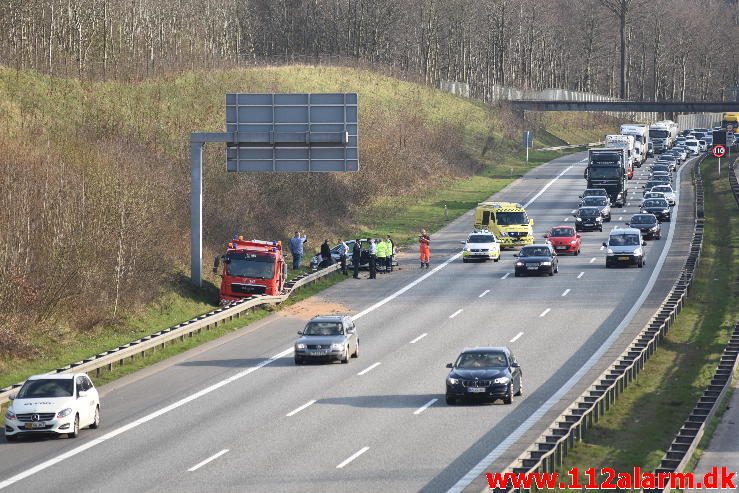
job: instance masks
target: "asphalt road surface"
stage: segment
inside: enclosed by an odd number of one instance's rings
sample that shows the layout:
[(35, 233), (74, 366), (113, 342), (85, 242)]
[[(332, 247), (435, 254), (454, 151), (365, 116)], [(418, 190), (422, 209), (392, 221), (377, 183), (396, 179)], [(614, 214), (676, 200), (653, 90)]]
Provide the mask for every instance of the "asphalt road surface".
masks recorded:
[[(420, 270), (415, 259), (401, 262), (402, 270), (370, 280), (345, 280), (321, 294), (324, 305), (355, 315), (360, 341), (360, 356), (347, 364), (293, 366), (292, 345), (311, 310), (281, 312), (251, 326), (102, 388), (102, 424), (99, 430), (83, 430), (80, 439), (36, 439), (10, 444), (0, 440), (0, 488), (25, 492), (171, 492), (440, 491), (483, 490), (480, 474), (485, 467), (501, 468), (526, 447), (631, 340), (679, 273), (693, 226), (692, 187), (682, 165), (678, 220), (663, 226), (663, 239), (648, 242), (645, 268), (606, 269), (602, 244), (612, 226), (620, 225), (638, 210), (644, 167), (630, 183), (628, 206), (614, 211), (603, 232), (584, 232), (581, 256), (560, 258), (559, 273), (553, 277), (513, 277), (513, 251), (504, 251), (500, 263), (463, 264), (458, 254), (474, 220), (471, 211), (432, 236), (432, 269)], [(524, 394), (509, 405), (498, 403), (447, 406), (444, 402), (446, 367), (462, 349), (480, 345), (507, 345), (516, 353), (524, 372)], [(546, 163), (496, 195), (495, 199), (522, 202), (534, 219), (537, 238), (552, 226), (572, 223), (578, 195), (585, 187), (583, 152)]]

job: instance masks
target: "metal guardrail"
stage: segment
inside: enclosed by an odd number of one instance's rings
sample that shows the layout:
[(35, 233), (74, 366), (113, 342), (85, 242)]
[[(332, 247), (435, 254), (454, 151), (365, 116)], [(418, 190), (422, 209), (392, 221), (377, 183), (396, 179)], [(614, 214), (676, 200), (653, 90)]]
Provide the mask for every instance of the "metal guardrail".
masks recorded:
[(548, 147), (536, 149), (536, 151), (551, 151), (571, 149), (583, 147), (595, 147), (603, 145), (605, 143), (602, 141), (598, 142), (582, 144), (578, 144), (561, 146)]
[[(285, 292), (281, 295), (277, 296), (255, 295), (233, 303), (225, 307), (217, 309), (197, 317), (112, 349), (54, 370), (48, 374), (85, 372), (99, 375), (102, 370), (112, 371), (115, 365), (123, 365), (126, 360), (132, 361), (137, 357), (144, 357), (148, 352), (158, 348), (164, 348), (167, 343), (176, 339), (183, 341), (188, 337), (240, 317), (244, 312), (263, 305), (278, 304), (286, 301), (294, 290), (336, 271), (340, 268), (340, 264), (335, 264), (313, 273), (301, 275), (288, 281), (285, 286)], [(21, 382), (0, 390), (0, 405), (7, 403), (10, 396), (25, 382)]]
[[(542, 472), (550, 473), (562, 466), (565, 456), (614, 404), (616, 399), (637, 376), (671, 327), (684, 304), (701, 254), (704, 230), (704, 200), (703, 185), (699, 166), (705, 158), (705, 153), (693, 164), (696, 216), (690, 250), (680, 275), (655, 314), (621, 355), (597, 378), (595, 382), (570, 405), (529, 448), (503, 471), (516, 474)], [(499, 492), (516, 490), (511, 487), (505, 489), (495, 489)]]
[[(739, 354), (739, 322), (735, 322), (733, 333), (723, 352), (719, 363), (712, 379), (679, 431), (665, 455), (655, 473), (672, 473), (678, 471), (683, 471), (692, 457), (695, 450), (704, 434), (706, 426), (710, 422), (731, 385), (733, 380), (733, 374), (736, 368)], [(657, 492), (670, 492), (672, 488), (668, 485), (663, 489), (651, 489), (642, 491)]]
[(736, 166), (739, 161), (739, 157), (735, 161), (730, 163), (729, 168), (729, 183), (736, 202), (739, 208), (739, 180), (737, 180), (736, 171)]

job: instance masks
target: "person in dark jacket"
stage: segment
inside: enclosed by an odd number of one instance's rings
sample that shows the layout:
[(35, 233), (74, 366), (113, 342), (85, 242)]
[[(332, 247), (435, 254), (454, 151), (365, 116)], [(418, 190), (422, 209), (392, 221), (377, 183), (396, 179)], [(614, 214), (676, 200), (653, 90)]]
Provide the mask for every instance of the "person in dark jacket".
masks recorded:
[(361, 260), (361, 243), (360, 239), (355, 239), (355, 244), (354, 242), (352, 253), (353, 275), (354, 279), (359, 279), (359, 271)]
[(331, 249), (328, 243), (328, 239), (327, 238), (321, 246), (320, 250), (320, 254), (322, 258), (321, 266), (324, 267), (330, 266), (333, 262), (331, 255)]

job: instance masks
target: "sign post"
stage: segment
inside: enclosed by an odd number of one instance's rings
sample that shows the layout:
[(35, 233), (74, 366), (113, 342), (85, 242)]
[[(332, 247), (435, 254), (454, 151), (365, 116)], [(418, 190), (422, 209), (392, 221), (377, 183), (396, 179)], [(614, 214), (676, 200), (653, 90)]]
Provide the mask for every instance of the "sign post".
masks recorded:
[(715, 145), (712, 150), (712, 153), (714, 157), (718, 158), (718, 173), (720, 176), (721, 168), (721, 158), (726, 155), (727, 149), (726, 151), (726, 146), (718, 144), (720, 145)]
[(526, 151), (526, 161), (528, 164), (529, 158), (529, 148), (532, 147), (533, 143), (533, 132), (529, 131), (524, 131), (523, 134), (523, 141)]

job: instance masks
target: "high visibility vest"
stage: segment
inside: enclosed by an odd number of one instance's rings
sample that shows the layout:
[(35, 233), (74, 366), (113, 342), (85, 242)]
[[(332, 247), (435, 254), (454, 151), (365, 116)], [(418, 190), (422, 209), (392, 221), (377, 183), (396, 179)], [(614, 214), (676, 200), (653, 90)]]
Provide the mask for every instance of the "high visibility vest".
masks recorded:
[(386, 245), (384, 241), (379, 242), (379, 243), (377, 247), (377, 257), (382, 258), (387, 257), (387, 252)]

